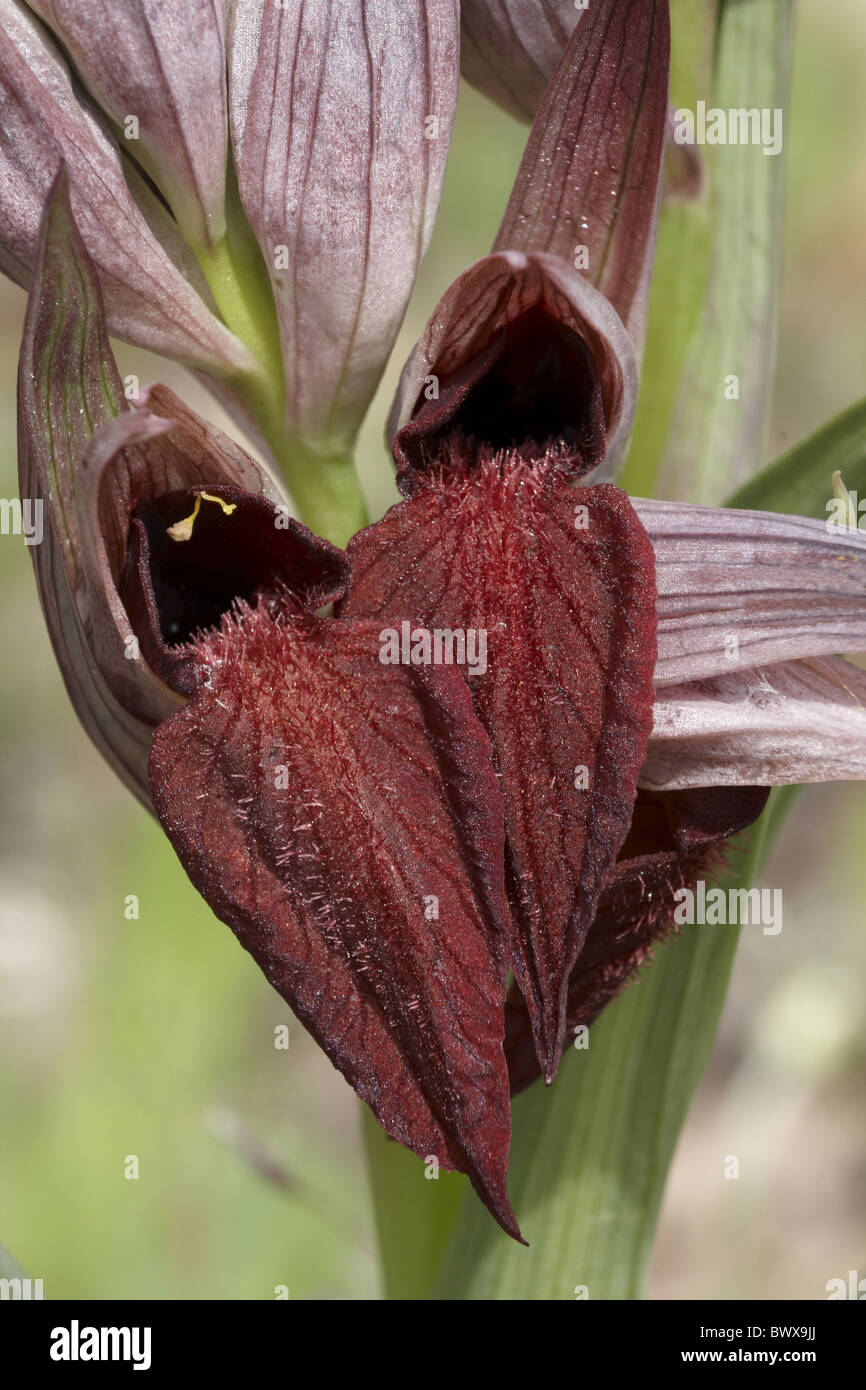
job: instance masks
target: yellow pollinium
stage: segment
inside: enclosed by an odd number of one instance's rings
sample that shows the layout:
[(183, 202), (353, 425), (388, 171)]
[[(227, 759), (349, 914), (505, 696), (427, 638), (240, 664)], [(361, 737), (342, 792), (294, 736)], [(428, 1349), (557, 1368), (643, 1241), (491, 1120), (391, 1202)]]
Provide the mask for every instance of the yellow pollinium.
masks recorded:
[(215, 503), (220, 506), (226, 515), (231, 515), (236, 508), (237, 504), (229, 504), (217, 496), (203, 492), (196, 495), (193, 510), (187, 517), (167, 528), (167, 534), (174, 540), (180, 542), (187, 541), (191, 538), (195, 521), (198, 515), (203, 500)]

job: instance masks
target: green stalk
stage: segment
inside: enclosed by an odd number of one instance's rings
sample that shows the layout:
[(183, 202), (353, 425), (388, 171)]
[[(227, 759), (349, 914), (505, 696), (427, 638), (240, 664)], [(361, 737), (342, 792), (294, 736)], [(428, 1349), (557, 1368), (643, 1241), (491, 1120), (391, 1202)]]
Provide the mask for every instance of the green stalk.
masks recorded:
[(366, 506), (352, 453), (331, 451), (317, 442), (306, 441), (297, 436), (291, 437), (282, 432), (280, 437), (271, 441), (301, 519), (314, 532), (340, 546), (345, 546), (351, 537), (368, 523)]
[(389, 1300), (406, 1301), (425, 1300), (430, 1297), (436, 1272), (440, 1265), (448, 1238), (463, 1197), (466, 1181), (461, 1175), (442, 1171), (435, 1177), (429, 1175), (423, 1160), (389, 1139), (367, 1107), (363, 1105), (363, 1131), (370, 1175), (374, 1212), (380, 1249), (384, 1296)]
[[(775, 359), (780, 236), (783, 210), (785, 151), (789, 130), (783, 124), (783, 153), (766, 157), (758, 146), (702, 146), (700, 150), (708, 186), (699, 200), (669, 203), (663, 208), (650, 308), (650, 322), (635, 431), (621, 485), (634, 495), (686, 498), (715, 504), (764, 465), (769, 432), (769, 410)], [(672, 6), (674, 66), (672, 76), (673, 101), (692, 108), (699, 97), (719, 108), (782, 108), (787, 123), (793, 15), (793, 0), (721, 0), (711, 84), (706, 64), (706, 36), (714, 6), (707, 4), (703, 29), (694, 14), (696, 0)], [(695, 44), (694, 52), (685, 54), (686, 39)]]
[(233, 378), (228, 384), (237, 392), (281, 468), (301, 519), (315, 532), (343, 546), (367, 521), (366, 507), (351, 451), (289, 435), (286, 430), (284, 376), (279, 326), (268, 273), (257, 242), (243, 212), (234, 174), (230, 169), (226, 197), (226, 236), (215, 248), (197, 248), (196, 254), (224, 322), (251, 352), (259, 367), (254, 373)]
[[(700, 324), (710, 272), (713, 226), (711, 189), (708, 177), (699, 191), (689, 196), (666, 197), (661, 207), (637, 416), (621, 485), (634, 496), (654, 497), (658, 476), (691, 347)], [(671, 105), (694, 110), (698, 100), (711, 91), (717, 19), (716, 0), (671, 0)]]
[(236, 187), (227, 199), (227, 231), (222, 241), (215, 248), (197, 248), (197, 257), (224, 322), (247, 347), (259, 363), (273, 393), (273, 404), (281, 415), (283, 392), (282, 358), (278, 322), (269, 280), (259, 247), (240, 206)]

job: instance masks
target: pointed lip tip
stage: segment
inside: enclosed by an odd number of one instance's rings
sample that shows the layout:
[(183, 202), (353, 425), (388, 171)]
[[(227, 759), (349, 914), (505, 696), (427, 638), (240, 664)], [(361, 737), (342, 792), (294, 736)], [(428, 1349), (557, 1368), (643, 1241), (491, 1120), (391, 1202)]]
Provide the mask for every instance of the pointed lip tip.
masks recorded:
[(496, 1213), (496, 1218), (505, 1234), (524, 1247), (529, 1248), (529, 1243), (523, 1236), (516, 1218), (509, 1204), (508, 1211), (508, 1220), (504, 1219), (504, 1213), (500, 1211)]
[(563, 1053), (563, 1048), (559, 1045), (551, 1047), (545, 1040), (539, 1040), (536, 1053), (540, 1071), (545, 1087), (550, 1087), (556, 1078)]
[(503, 1232), (520, 1244), (528, 1247), (529, 1242), (523, 1237), (515, 1214), (504, 1188), (499, 1192), (493, 1191), (485, 1182), (480, 1188), (473, 1181), (476, 1191)]
[(567, 1049), (568, 1032), (565, 1015), (566, 1004), (564, 999), (555, 1004), (544, 1005), (540, 1000), (539, 1012), (532, 1023), (532, 1035), (539, 1076), (543, 1080), (545, 1088), (551, 1087), (556, 1077), (563, 1057)]
[(474, 1182), (476, 1192), (481, 1198), (488, 1211), (504, 1234), (523, 1246), (528, 1247), (529, 1243), (522, 1235), (518, 1222), (507, 1196), (499, 1199), (486, 1187), (479, 1188)]

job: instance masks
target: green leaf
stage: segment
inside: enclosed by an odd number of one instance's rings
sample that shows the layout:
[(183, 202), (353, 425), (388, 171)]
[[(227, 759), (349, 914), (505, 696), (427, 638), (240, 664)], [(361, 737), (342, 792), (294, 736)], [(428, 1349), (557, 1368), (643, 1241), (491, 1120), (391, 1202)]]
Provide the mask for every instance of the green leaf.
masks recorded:
[(847, 488), (866, 498), (866, 398), (787, 452), (735, 493), (729, 500), (729, 506), (747, 509), (770, 510), (827, 518), (826, 503), (832, 498), (832, 475), (838, 469)]

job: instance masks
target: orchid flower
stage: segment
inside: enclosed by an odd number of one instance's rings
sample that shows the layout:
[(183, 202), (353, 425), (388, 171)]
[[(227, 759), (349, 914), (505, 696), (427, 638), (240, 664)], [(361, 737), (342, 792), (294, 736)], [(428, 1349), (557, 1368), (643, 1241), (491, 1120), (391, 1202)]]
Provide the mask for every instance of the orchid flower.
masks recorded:
[[(866, 646), (866, 541), (802, 519), (632, 500), (612, 482), (631, 430), (657, 223), (667, 112), (668, 0), (599, 0), (573, 33), (541, 105), (494, 249), (446, 290), (404, 372), (392, 419), (401, 502), (341, 550), (294, 520), (271, 478), (239, 448), (160, 386), (126, 403), (107, 340), (111, 295), (76, 168), (55, 179), (29, 259), (32, 281), (19, 378), (22, 493), (47, 504), (49, 531), (34, 560), (49, 628), (71, 697), (88, 732), (135, 793), (155, 810), (187, 874), (395, 1140), (464, 1174), (506, 1231), (521, 1238), (506, 1190), (511, 1091), (555, 1072), (571, 1028), (592, 1021), (671, 928), (674, 894), (717, 861), (727, 840), (759, 815), (770, 784), (866, 775), (866, 676), (836, 655)], [(268, 266), (285, 372), (285, 427), (308, 461), (348, 449), (402, 315), (438, 191), (439, 156), (395, 191), (402, 125), (393, 92), (403, 83), (409, 127), (429, 104), (412, 83), (427, 62), (448, 123), (453, 91), (452, 5), (431, 5), (439, 29), (357, 0), (326, 43), (322, 20), (253, 5), (236, 8), (229, 29), (229, 121), (242, 203)], [(373, 124), (388, 148), (346, 121), (339, 96), (362, 45), (391, 96)], [(211, 161), (154, 121), (147, 164), (165, 192)], [(465, 675), (458, 661), (430, 662), (431, 632), (485, 634), (487, 659)], [(202, 241), (220, 237), (219, 188), (177, 201), (177, 222)], [(123, 71), (99, 68), (82, 59), (87, 86), (117, 115)], [(75, 13), (60, 2), (38, 6), (75, 52)], [(344, 165), (330, 166), (328, 131), (356, 132)], [(302, 58), (320, 63), (311, 89), (294, 70)], [(288, 254), (286, 275), (270, 258), (277, 236)], [(388, 636), (407, 628), (409, 653), (394, 652)]]

